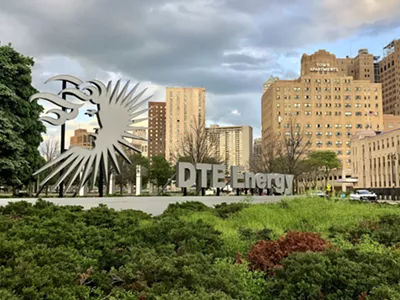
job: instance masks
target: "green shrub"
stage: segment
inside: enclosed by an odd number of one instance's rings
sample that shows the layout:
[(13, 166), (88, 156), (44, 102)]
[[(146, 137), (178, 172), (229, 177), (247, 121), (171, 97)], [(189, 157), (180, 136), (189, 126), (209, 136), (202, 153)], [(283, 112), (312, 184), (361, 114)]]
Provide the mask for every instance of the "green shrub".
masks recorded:
[(229, 217), (229, 216), (238, 212), (244, 209), (245, 208), (249, 207), (249, 204), (245, 203), (234, 203), (228, 204), (224, 202), (223, 203), (216, 205), (215, 206), (215, 214), (219, 217), (224, 219)]
[[(154, 217), (142, 212), (132, 210), (116, 211), (103, 205), (87, 210), (79, 206), (60, 206), (40, 200), (33, 204), (20, 201), (0, 208), (0, 299), (138, 299), (142, 300), (159, 299), (359, 299), (397, 299), (399, 295), (400, 272), (398, 267), (400, 262), (399, 237), (400, 209), (396, 206), (370, 205), (344, 201), (335, 202), (319, 199), (296, 198), (285, 204), (260, 204), (249, 205), (245, 203), (221, 204), (214, 209), (196, 201), (171, 205), (162, 216)], [(330, 235), (333, 250), (324, 250), (329, 242), (324, 238)], [(249, 261), (244, 260), (238, 252), (248, 255)], [(296, 232), (292, 230), (315, 231), (320, 233)], [(239, 254), (235, 263), (235, 253)]]
[(201, 202), (195, 201), (188, 201), (186, 202), (169, 204), (167, 208), (161, 216), (162, 217), (174, 215), (172, 216), (181, 216), (189, 214), (187, 213), (199, 212), (203, 212), (212, 211), (212, 209)]
[(268, 228), (264, 228), (260, 230), (256, 230), (249, 228), (244, 228), (240, 227), (238, 230), (239, 234), (242, 239), (250, 241), (255, 243), (259, 240), (270, 240), (272, 237), (273, 232), (272, 230)]
[[(397, 294), (398, 284), (400, 277), (400, 271), (396, 266), (400, 262), (400, 258), (398, 254), (360, 253), (354, 250), (338, 251), (334, 251), (328, 250), (325, 254), (321, 253), (294, 253), (282, 261), (283, 268), (276, 270), (274, 277), (266, 283), (266, 299), (273, 299), (363, 299), (359, 296), (369, 297), (371, 295), (371, 299), (378, 299), (380, 296)], [(394, 284), (389, 291), (387, 284), (389, 283)]]
[(370, 236), (372, 240), (374, 240), (386, 246), (395, 246), (400, 243), (400, 216), (393, 214), (386, 214), (381, 216), (378, 220), (365, 220), (356, 225), (351, 228), (338, 228), (332, 227), (330, 230), (330, 237), (332, 238), (338, 235), (340, 235), (344, 237), (348, 240), (355, 244), (358, 243), (363, 236), (366, 235)]

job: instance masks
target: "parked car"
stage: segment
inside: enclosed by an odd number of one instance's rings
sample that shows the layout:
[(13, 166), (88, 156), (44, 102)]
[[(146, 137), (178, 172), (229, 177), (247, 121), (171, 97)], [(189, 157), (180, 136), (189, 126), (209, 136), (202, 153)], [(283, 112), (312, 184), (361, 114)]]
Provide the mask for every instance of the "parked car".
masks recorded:
[(376, 194), (367, 190), (357, 190), (350, 194), (350, 199), (355, 200), (363, 200), (376, 201), (378, 198)]
[(325, 193), (321, 191), (318, 191), (310, 193), (310, 196), (315, 197), (328, 198), (328, 195)]

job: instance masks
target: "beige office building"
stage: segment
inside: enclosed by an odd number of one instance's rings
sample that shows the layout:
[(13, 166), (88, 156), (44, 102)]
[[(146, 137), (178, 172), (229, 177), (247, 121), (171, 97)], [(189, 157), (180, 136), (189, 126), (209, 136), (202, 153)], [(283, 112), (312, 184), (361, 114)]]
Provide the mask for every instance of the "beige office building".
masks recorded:
[(400, 115), (397, 116), (392, 114), (384, 114), (383, 117), (383, 129), (385, 132), (400, 128)]
[[(294, 80), (279, 80), (272, 83), (262, 96), (262, 146), (264, 150), (272, 140), (290, 134), (288, 126), (292, 123), (302, 131), (308, 138), (310, 142), (309, 150), (331, 150), (336, 152), (343, 165), (346, 175), (350, 172), (351, 145), (350, 141), (352, 134), (362, 129), (383, 130), (383, 121), (381, 87), (380, 83), (374, 83), (373, 68), (373, 59), (371, 65), (371, 55), (366, 50), (362, 50), (356, 58), (338, 58), (334, 55), (324, 50), (320, 50), (311, 55), (303, 54), (301, 61), (301, 77)], [(354, 73), (358, 78), (363, 80), (354, 79)]]
[(368, 130), (357, 132), (352, 139), (352, 177), (357, 178), (358, 182), (354, 184), (354, 188), (383, 188), (385, 187), (390, 188), (394, 186), (398, 187), (400, 183), (399, 180), (399, 171), (400, 137), (400, 129), (396, 129), (384, 133)]
[(87, 149), (91, 149), (93, 144), (93, 137), (90, 135), (94, 133), (92, 133), (87, 131), (87, 129), (77, 129), (74, 131), (74, 135), (70, 137), (70, 147), (77, 146)]
[(206, 92), (205, 88), (178, 88), (168, 87), (166, 90), (166, 142), (165, 157), (168, 161), (175, 162), (180, 152), (185, 136), (199, 123), (203, 126), (205, 126), (205, 97)]
[(384, 48), (385, 55), (379, 63), (380, 79), (382, 86), (383, 108), (383, 113), (388, 114), (400, 115), (400, 90), (399, 86), (400, 82), (400, 63), (399, 65), (400, 57), (400, 40), (394, 40)]
[(253, 149), (253, 154), (259, 157), (261, 157), (262, 151), (262, 139), (260, 138), (256, 138), (255, 140), (254, 138)]
[(218, 125), (211, 125), (210, 128), (206, 128), (208, 140), (211, 141), (216, 150), (216, 156), (221, 159), (226, 168), (229, 173), (230, 166), (240, 166), (244, 168), (244, 170), (248, 170), (253, 146), (253, 130), (251, 126), (233, 126), (221, 127)]
[[(148, 143), (147, 139), (148, 135), (148, 128), (147, 130), (148, 124), (148, 120), (146, 120), (139, 123), (135, 123), (135, 126), (132, 126), (132, 134), (133, 134), (141, 138), (145, 139), (147, 140), (131, 140), (132, 145), (141, 151), (141, 154), (145, 157), (149, 156), (148, 155)], [(147, 129), (140, 128), (136, 129), (135, 128), (135, 127), (143, 127)]]

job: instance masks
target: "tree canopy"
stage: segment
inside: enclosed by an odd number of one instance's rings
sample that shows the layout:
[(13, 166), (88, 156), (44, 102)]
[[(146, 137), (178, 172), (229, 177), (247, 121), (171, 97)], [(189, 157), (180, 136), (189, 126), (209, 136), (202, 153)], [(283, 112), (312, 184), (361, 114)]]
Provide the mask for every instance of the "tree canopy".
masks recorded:
[(39, 119), (39, 116), (43, 109), (36, 101), (30, 102), (29, 97), (37, 92), (32, 85), (32, 80), (31, 69), (34, 64), (34, 60), (19, 53), (10, 45), (5, 46), (0, 46), (0, 153), (0, 180), (3, 184), (11, 186), (15, 188), (28, 184), (32, 179), (32, 175), (43, 163), (43, 159), (39, 153), (38, 148), (42, 140), (41, 134), (47, 130)]
[(162, 156), (153, 156), (150, 164), (149, 171), (149, 177), (150, 181), (158, 187), (161, 186), (165, 185), (174, 173), (174, 170), (169, 162)]
[[(120, 187), (120, 194), (122, 195), (123, 191), (123, 187), (128, 184), (136, 184), (136, 166), (139, 165), (148, 168), (149, 166), (148, 159), (139, 153), (134, 153), (129, 156), (131, 162), (130, 164), (124, 159), (120, 156), (117, 157), (120, 168), (121, 173), (116, 176), (116, 182)], [(147, 177), (144, 177), (144, 181), (141, 183), (146, 184), (147, 180)]]

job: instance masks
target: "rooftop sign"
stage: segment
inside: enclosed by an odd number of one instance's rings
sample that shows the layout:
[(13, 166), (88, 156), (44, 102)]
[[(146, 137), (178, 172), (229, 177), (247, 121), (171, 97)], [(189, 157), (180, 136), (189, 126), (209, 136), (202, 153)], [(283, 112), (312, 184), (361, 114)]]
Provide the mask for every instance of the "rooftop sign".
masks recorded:
[(329, 63), (316, 63), (316, 67), (314, 67), (310, 68), (310, 71), (313, 72), (321, 72), (319, 71), (328, 72), (338, 72), (338, 68), (332, 68)]
[[(193, 164), (185, 162), (178, 162), (176, 169), (177, 175), (176, 186), (182, 188), (188, 188), (194, 185), (200, 185), (197, 187), (206, 188), (209, 186), (212, 188), (223, 188), (227, 184), (224, 182), (226, 166), (218, 164), (205, 164), (201, 163)], [(255, 174), (251, 172), (245, 173), (240, 173), (241, 168), (237, 166), (231, 166), (230, 170), (231, 180), (230, 184), (232, 188), (254, 189), (255, 188), (262, 189), (275, 187), (274, 188), (276, 192), (281, 194), (292, 195), (293, 179), (293, 175), (271, 173), (259, 173)]]

